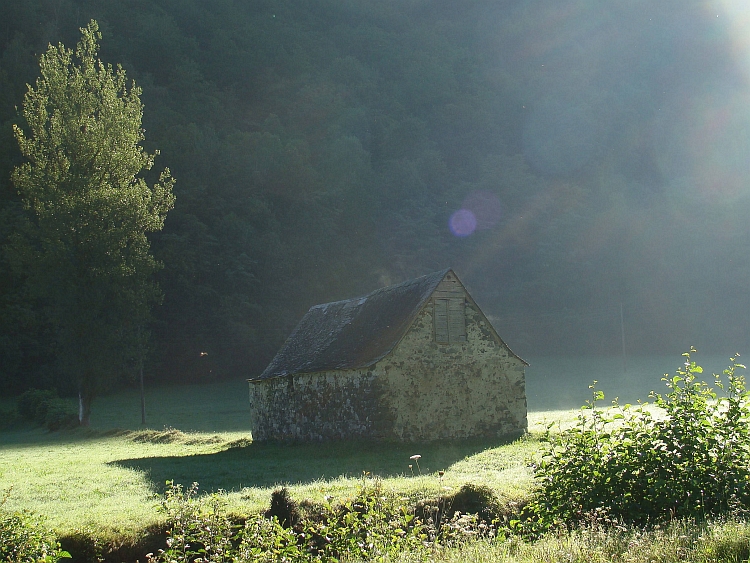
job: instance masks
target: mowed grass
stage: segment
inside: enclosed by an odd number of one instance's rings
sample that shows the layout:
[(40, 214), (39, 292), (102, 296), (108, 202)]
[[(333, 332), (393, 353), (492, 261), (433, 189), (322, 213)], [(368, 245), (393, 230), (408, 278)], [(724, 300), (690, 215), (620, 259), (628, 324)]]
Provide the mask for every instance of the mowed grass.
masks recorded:
[[(461, 443), (393, 444), (362, 442), (305, 445), (251, 444), (246, 382), (241, 380), (214, 384), (154, 389), (147, 392), (148, 429), (140, 426), (140, 400), (137, 392), (126, 392), (96, 400), (90, 429), (53, 433), (26, 427), (0, 432), (0, 493), (9, 492), (5, 509), (27, 509), (45, 516), (49, 524), (62, 536), (85, 530), (106, 541), (135, 539), (146, 528), (161, 521), (158, 505), (167, 479), (187, 485), (197, 481), (204, 492), (224, 491), (231, 511), (243, 515), (267, 508), (272, 490), (281, 485), (289, 486), (294, 497), (321, 501), (325, 495), (342, 498), (354, 495), (364, 478), (380, 477), (387, 488), (414, 498), (440, 494), (444, 488), (457, 488), (466, 483), (483, 483), (493, 488), (502, 499), (515, 500), (528, 493), (532, 478), (529, 462), (539, 449), (535, 433), (511, 443), (469, 440)], [(551, 420), (573, 421), (576, 411), (556, 411), (530, 414), (531, 431)], [(416, 454), (421, 455), (418, 464), (409, 457)], [(441, 479), (436, 472), (446, 471)]]

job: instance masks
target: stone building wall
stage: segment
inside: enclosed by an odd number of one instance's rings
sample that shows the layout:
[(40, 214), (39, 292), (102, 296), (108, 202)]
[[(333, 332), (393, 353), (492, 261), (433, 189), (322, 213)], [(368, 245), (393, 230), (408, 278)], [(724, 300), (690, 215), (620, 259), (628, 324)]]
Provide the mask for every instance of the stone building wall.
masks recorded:
[(466, 341), (447, 344), (436, 343), (433, 334), (433, 309), (429, 303), (423, 308), (414, 324), (391, 355), (379, 362), (375, 371), (383, 385), (382, 404), (390, 415), (390, 439), (413, 441), (440, 439), (456, 439), (474, 436), (495, 437), (521, 432), (527, 430), (527, 407), (525, 393), (524, 364), (503, 345), (496, 340), (488, 322), (475, 306), (466, 302)]
[(389, 355), (369, 368), (287, 376), (249, 383), (253, 438), (260, 441), (271, 440), (313, 441), (362, 437), (381, 440), (424, 441), (439, 439), (457, 439), (476, 436), (493, 437), (523, 432), (527, 429), (524, 364), (496, 339), (488, 321), (469, 299), (465, 304), (466, 331), (462, 341), (441, 344), (435, 341), (435, 298), (426, 303), (401, 341)]
[(298, 374), (250, 382), (251, 427), (254, 440), (319, 441), (361, 437), (378, 439), (383, 432), (378, 422), (383, 419), (379, 407), (380, 390), (372, 370), (363, 369), (306, 374)]

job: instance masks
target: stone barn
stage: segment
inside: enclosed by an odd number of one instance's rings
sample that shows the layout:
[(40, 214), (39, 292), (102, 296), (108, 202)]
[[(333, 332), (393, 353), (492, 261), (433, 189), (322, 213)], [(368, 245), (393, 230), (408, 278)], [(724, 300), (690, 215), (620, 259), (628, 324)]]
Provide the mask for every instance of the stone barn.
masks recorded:
[(376, 290), (364, 297), (312, 306), (263, 373), (249, 381), (253, 440), (313, 441), (358, 438), (401, 441), (423, 441), (477, 437), (497, 437), (525, 432), (528, 426), (524, 368), (528, 364), (509, 349), (451, 269)]

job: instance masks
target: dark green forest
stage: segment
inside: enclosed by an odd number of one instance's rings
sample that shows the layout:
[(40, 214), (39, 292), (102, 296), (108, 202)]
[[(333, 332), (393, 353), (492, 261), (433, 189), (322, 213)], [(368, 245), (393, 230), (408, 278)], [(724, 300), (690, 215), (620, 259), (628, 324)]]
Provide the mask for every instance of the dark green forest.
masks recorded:
[[(162, 231), (150, 234), (152, 252), (165, 265), (156, 277), (165, 297), (154, 310), (146, 372), (151, 381), (194, 381), (254, 375), (262, 370), (302, 315), (313, 304), (347, 298), (446, 267), (453, 267), (505, 340), (522, 357), (549, 354), (619, 354), (621, 349), (620, 310), (623, 306), (629, 354), (675, 353), (690, 345), (727, 354), (748, 349), (750, 301), (747, 291), (750, 195), (750, 112), (747, 63), (736, 49), (737, 18), (717, 4), (693, 1), (606, 3), (580, 0), (561, 3), (536, 0), (117, 0), (6, 0), (0, 10), (0, 239), (4, 246), (27, 214), (9, 178), (22, 159), (11, 125), (25, 126), (20, 109), (26, 88), (39, 74), (38, 59), (50, 43), (74, 46), (88, 20), (96, 19), (102, 32), (100, 59), (123, 67), (143, 90), (145, 149), (160, 151), (156, 168), (171, 168), (176, 201)], [(33, 385), (72, 390), (56, 369), (57, 344), (43, 304), (29, 296), (23, 276), (12, 273), (5, 255), (0, 256), (0, 388), (15, 393)]]

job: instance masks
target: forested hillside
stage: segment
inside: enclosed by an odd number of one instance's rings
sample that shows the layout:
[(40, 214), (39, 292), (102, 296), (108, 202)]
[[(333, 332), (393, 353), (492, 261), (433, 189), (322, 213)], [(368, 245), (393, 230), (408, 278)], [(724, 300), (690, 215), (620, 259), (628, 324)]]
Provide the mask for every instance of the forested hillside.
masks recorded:
[[(309, 305), (354, 296), (447, 266), (453, 267), (512, 348), (521, 355), (619, 353), (621, 303), (625, 310), (629, 350), (650, 353), (681, 351), (691, 344), (729, 353), (748, 345), (748, 196), (747, 79), (732, 41), (733, 19), (706, 9), (703, 2), (636, 2), (605, 6), (582, 0), (561, 3), (536, 0), (79, 0), (5, 0), (0, 25), (0, 242), (7, 243), (25, 214), (10, 180), (12, 167), (23, 162), (10, 125), (24, 126), (19, 110), (27, 86), (38, 76), (38, 58), (49, 43), (75, 45), (81, 27), (96, 18), (102, 31), (101, 59), (123, 67), (142, 89), (147, 150), (160, 149), (159, 164), (174, 174), (176, 203), (162, 231), (151, 236), (153, 253), (165, 266), (157, 276), (165, 298), (154, 311), (148, 371), (152, 379), (194, 380), (251, 375), (262, 369)], [(13, 274), (4, 255), (0, 256), (0, 387), (13, 390), (51, 384), (66, 390), (55, 369), (55, 344), (43, 304), (27, 296), (23, 277)]]

